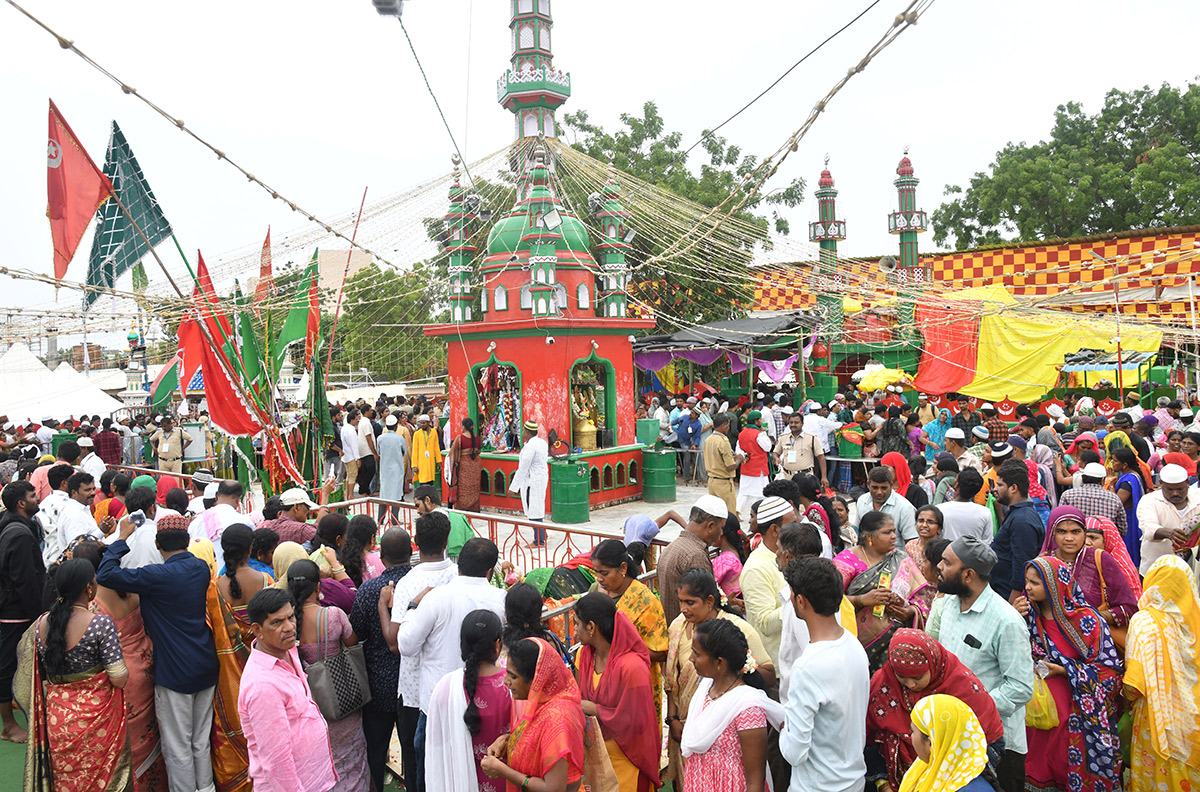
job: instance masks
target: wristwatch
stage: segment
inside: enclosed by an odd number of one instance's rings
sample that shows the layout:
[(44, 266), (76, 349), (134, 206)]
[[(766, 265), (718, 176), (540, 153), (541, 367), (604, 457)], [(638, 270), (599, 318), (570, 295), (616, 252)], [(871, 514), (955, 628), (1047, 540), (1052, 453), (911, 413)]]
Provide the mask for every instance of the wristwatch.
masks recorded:
[(407, 610), (417, 609), (419, 603), (409, 600), (411, 601), (408, 603)]

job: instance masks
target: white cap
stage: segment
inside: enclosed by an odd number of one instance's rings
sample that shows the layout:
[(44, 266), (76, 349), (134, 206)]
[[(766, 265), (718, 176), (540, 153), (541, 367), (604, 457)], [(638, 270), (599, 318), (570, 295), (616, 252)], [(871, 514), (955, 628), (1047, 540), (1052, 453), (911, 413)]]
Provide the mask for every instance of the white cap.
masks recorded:
[(980, 406), (980, 410), (994, 410), (995, 408), (993, 404), (989, 403), (985, 403)]
[(385, 420), (385, 425), (390, 427), (396, 425), (398, 421), (397, 417), (394, 415), (388, 415)]
[(1186, 469), (1179, 465), (1169, 464), (1163, 467), (1160, 472), (1160, 482), (1166, 484), (1175, 484), (1184, 483), (1188, 481), (1189, 476)]
[(417, 422), (428, 422), (431, 420), (429, 415), (426, 413), (422, 413), (417, 416)]
[(768, 526), (775, 520), (795, 510), (789, 502), (778, 496), (770, 496), (759, 502), (757, 512), (757, 520), (759, 527)]
[(761, 391), (757, 391), (756, 394), (756, 398), (759, 399), (763, 399), (765, 398), (765, 394)]
[(94, 447), (94, 441), (89, 437), (82, 437), (78, 439), (77, 443), (81, 448), (86, 447)]
[(785, 415), (790, 415), (794, 413), (794, 408), (789, 405), (782, 407), (782, 413)]
[(292, 488), (281, 493), (280, 500), (283, 506), (290, 507), (301, 504), (305, 504), (312, 508), (318, 508), (318, 504), (314, 503), (309, 497), (306, 491), (301, 488)]
[(1063, 408), (1056, 404), (1052, 404), (1046, 407), (1046, 413), (1052, 417), (1056, 418), (1062, 418), (1065, 414)]
[(829, 402), (828, 407), (831, 409), (835, 409), (839, 407), (839, 403), (835, 400)]
[(1192, 410), (1186, 407), (1180, 410), (1180, 418), (1190, 418), (1194, 416), (1194, 414)]
[(722, 499), (710, 494), (706, 494), (697, 499), (693, 507), (722, 520), (727, 519), (728, 515), (728, 508), (726, 504)]
[[(1104, 479), (1107, 475), (1107, 470), (1101, 463), (1095, 462), (1086, 464), (1082, 471), (1082, 475), (1091, 478), (1099, 478)], [(1181, 471), (1184, 468), (1180, 467)]]
[(962, 429), (955, 427), (947, 430), (944, 436), (946, 439), (965, 440), (966, 438), (965, 434)]
[(219, 483), (215, 481), (206, 485), (203, 494), (203, 499), (215, 499), (218, 493)]

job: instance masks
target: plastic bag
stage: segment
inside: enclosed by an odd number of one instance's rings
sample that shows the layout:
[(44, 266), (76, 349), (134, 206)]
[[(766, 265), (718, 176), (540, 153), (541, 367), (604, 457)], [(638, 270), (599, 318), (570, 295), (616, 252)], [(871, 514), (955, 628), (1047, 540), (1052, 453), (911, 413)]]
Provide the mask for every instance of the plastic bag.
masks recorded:
[(1045, 680), (1035, 675), (1033, 696), (1026, 706), (1026, 726), (1041, 730), (1050, 730), (1058, 727), (1060, 722), (1055, 701)]

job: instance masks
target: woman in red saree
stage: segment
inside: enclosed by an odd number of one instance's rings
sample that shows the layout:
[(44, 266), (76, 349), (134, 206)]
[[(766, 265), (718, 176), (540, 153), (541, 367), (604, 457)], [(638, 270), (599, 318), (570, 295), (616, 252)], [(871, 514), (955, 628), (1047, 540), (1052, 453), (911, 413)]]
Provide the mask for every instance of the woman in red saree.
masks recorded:
[(575, 792), (580, 785), (584, 755), (583, 737), (585, 725), (579, 690), (573, 677), (554, 647), (541, 638), (526, 638), (509, 644), (505, 682), (513, 694), (512, 727), (509, 735), (502, 735), (488, 750), (481, 762), (482, 769), (492, 778), (505, 778), (508, 792)]
[(598, 591), (584, 596), (576, 605), (576, 638), (583, 646), (578, 655), (578, 670), (584, 714), (598, 717), (607, 750), (618, 779), (621, 792), (647, 792), (660, 786), (661, 727), (656, 724), (648, 650), (633, 624), (625, 614), (619, 613), (610, 596)]
[(451, 502), (452, 507), (459, 510), (476, 512), (480, 510), (481, 465), (479, 454), (482, 448), (482, 441), (474, 426), (472, 419), (466, 417), (462, 422), (462, 432), (456, 437), (451, 446), (450, 453), (454, 472)]
[(29, 688), (29, 726), (23, 792), (124, 792), (133, 786), (123, 690), (130, 674), (124, 663), (116, 627), (109, 617), (92, 613), (88, 607), (96, 592), (95, 569), (86, 559), (64, 560), (54, 576), (59, 596), (50, 609), (28, 632), (20, 650), (20, 664), (28, 670)]
[[(886, 778), (892, 789), (899, 789), (901, 780), (917, 757), (911, 738), (911, 715), (914, 708), (922, 699), (935, 694), (948, 694), (965, 703), (979, 720), (988, 744), (993, 745), (1004, 736), (1003, 724), (993, 700), (982, 683), (958, 658), (924, 631), (905, 628), (896, 631), (891, 640), (888, 659), (871, 680), (867, 717), (867, 746), (868, 780), (874, 782)], [(988, 756), (999, 762), (1000, 754), (998, 745)]]

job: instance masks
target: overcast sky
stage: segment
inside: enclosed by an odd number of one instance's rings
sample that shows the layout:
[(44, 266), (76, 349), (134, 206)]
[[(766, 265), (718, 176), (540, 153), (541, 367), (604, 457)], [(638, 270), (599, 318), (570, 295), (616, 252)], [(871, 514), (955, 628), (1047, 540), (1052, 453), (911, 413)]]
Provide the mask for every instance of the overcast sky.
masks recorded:
[[(175, 3), (146, 0), (22, 0), (25, 6), (101, 63), (283, 192), (321, 216), (355, 209), (366, 185), (374, 199), (393, 194), (447, 171), (452, 149), (396, 20), (377, 16), (369, 0)], [(932, 213), (946, 184), (965, 184), (1007, 142), (1046, 138), (1056, 106), (1075, 99), (1094, 113), (1108, 89), (1186, 82), (1200, 71), (1190, 48), (1160, 44), (1197, 40), (1200, 21), (1192, 2), (1060, 2), (942, 0), (838, 96), (776, 177), (779, 185), (798, 175), (810, 181), (807, 201), (791, 214), (793, 233), (804, 236), (817, 208), (811, 195), (826, 152), (839, 190), (839, 214), (849, 225), (843, 255), (864, 256), (894, 252), (897, 242), (886, 233), (886, 214), (895, 207), (894, 170), (906, 144), (921, 182), (917, 203)], [(268, 223), (280, 234), (304, 222), (131, 97), (8, 6), (0, 4), (0, 76), (3, 104), (0, 145), (6, 167), (0, 199), (4, 265), (51, 272), (52, 249), (45, 212), (47, 99), (52, 97), (94, 158), (102, 163), (111, 119), (120, 123), (185, 249), (204, 248), (207, 258), (261, 241)], [(774, 80), (799, 57), (869, 2), (653, 0), (554, 0), (554, 65), (572, 74), (571, 110), (587, 109), (592, 119), (612, 129), (621, 114), (655, 100), (670, 130), (680, 130), (689, 144)], [(504, 0), (410, 0), (403, 17), (458, 142), (472, 161), (511, 142), (513, 119), (495, 103), (495, 80), (509, 64), (509, 3)], [(772, 152), (800, 125), (814, 103), (886, 29), (904, 0), (884, 1), (720, 133), (759, 156)], [(5, 308), (54, 308), (52, 288), (0, 276), (0, 322)], [(84, 279), (90, 231), (67, 277)], [(78, 305), (78, 292), (62, 291), (61, 305)], [(162, 254), (175, 263), (178, 255), (167, 245)]]

